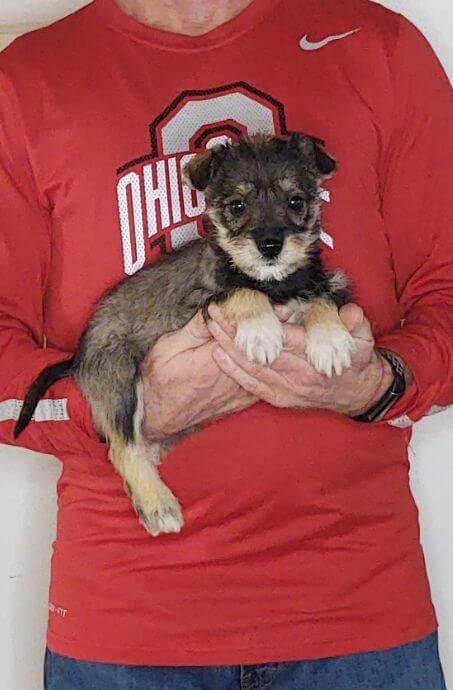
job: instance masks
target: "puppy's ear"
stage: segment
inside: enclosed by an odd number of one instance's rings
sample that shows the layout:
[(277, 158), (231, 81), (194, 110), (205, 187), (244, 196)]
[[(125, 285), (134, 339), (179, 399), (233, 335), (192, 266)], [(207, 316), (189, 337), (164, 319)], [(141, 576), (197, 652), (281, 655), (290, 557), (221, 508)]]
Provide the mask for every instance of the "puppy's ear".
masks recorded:
[(318, 139), (312, 139), (314, 148), (315, 158), (316, 164), (318, 169), (322, 175), (326, 178), (330, 177), (335, 171), (337, 167), (336, 160), (329, 154), (325, 151), (324, 146), (324, 142)]
[(317, 169), (323, 178), (328, 178), (333, 174), (337, 166), (335, 159), (324, 150), (325, 143), (320, 139), (306, 135), (297, 133), (292, 133), (290, 142), (309, 158), (313, 160)]
[(188, 186), (199, 191), (204, 191), (215, 176), (223, 161), (227, 152), (227, 147), (221, 144), (219, 144), (199, 154), (197, 154), (184, 166), (183, 173), (183, 180)]

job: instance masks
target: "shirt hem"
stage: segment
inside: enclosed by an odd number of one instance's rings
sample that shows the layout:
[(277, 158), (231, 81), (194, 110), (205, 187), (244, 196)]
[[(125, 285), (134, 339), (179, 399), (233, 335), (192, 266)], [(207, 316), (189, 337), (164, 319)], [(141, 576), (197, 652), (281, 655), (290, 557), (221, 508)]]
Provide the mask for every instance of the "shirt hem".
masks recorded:
[(437, 631), (437, 621), (420, 627), (401, 630), (384, 636), (380, 635), (313, 643), (293, 640), (287, 644), (264, 645), (256, 648), (238, 649), (191, 649), (185, 648), (159, 649), (152, 644), (148, 647), (111, 648), (104, 644), (99, 643), (89, 644), (60, 637), (49, 632), (47, 638), (47, 643), (50, 651), (60, 655), (87, 662), (137, 666), (203, 666), (248, 665), (297, 661), (306, 661), (378, 651), (383, 651), (419, 641)]

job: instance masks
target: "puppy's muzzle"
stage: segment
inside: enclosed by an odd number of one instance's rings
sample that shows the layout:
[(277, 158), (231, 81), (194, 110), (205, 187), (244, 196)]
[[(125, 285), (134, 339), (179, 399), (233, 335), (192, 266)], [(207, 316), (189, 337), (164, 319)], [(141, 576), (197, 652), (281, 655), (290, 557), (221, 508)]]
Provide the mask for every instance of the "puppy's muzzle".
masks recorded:
[(274, 259), (279, 255), (283, 247), (284, 239), (284, 235), (282, 231), (275, 231), (271, 232), (263, 233), (256, 241), (257, 246), (261, 254), (268, 259)]

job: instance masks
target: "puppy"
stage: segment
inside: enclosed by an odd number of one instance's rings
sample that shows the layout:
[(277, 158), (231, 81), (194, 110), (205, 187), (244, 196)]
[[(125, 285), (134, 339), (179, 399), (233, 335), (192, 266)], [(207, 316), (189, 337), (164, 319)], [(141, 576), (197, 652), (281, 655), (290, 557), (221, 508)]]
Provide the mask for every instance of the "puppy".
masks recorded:
[(248, 358), (264, 365), (272, 363), (283, 347), (283, 329), (272, 307), (277, 304), (289, 304), (294, 310), (293, 320), (304, 325), (306, 332), (306, 357), (318, 371), (328, 376), (339, 374), (350, 365), (354, 342), (339, 318), (338, 309), (349, 300), (348, 282), (340, 272), (329, 273), (323, 267), (319, 248), (320, 220), (320, 184), (335, 171), (335, 161), (323, 149), (320, 142), (304, 135), (293, 134), (287, 140), (263, 135), (244, 139), (233, 145), (218, 145), (192, 158), (184, 170), (185, 182), (193, 188), (205, 192), (207, 203), (206, 238), (193, 241), (164, 260), (148, 267), (116, 286), (98, 305), (82, 336), (73, 359), (49, 367), (41, 373), (28, 392), (15, 431), (16, 438), (29, 422), (40, 398), (52, 383), (66, 376), (74, 376), (92, 409), (96, 429), (108, 442), (110, 460), (120, 475), (142, 525), (152, 535), (179, 532), (183, 524), (182, 511), (176, 498), (159, 476), (156, 466), (181, 435), (161, 441), (145, 438), (143, 434), (144, 407), (141, 365), (149, 350), (161, 335), (181, 327), (199, 310), (208, 318), (207, 308), (212, 301), (220, 305), (226, 317), (237, 324), (236, 343)]

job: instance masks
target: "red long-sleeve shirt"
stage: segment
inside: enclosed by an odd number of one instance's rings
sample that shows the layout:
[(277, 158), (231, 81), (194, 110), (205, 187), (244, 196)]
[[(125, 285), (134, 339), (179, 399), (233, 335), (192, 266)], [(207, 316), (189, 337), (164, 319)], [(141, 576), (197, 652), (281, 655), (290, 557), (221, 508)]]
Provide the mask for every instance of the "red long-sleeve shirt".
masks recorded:
[(340, 167), (324, 191), (324, 256), (330, 268), (341, 267), (353, 279), (355, 298), (369, 317), (378, 342), (403, 356), (416, 381), (392, 413), (400, 427), (383, 422), (367, 426), (330, 412), (275, 409), (263, 403), (219, 421), (181, 443), (162, 465), (162, 476), (182, 501), (186, 522), (183, 533), (153, 539), (144, 532), (92, 426), (89, 409), (72, 379), (54, 384), (19, 443), (56, 456), (62, 460), (57, 537), (53, 552), (48, 641), (51, 650), (80, 659), (133, 664), (225, 664), (316, 658), (395, 646), (428, 635), (436, 626), (419, 538), (417, 512), (409, 489), (407, 450), (411, 430), (402, 426), (453, 400), (453, 232), (452, 201), (453, 99), (448, 81), (426, 41), (406, 19), (364, 0), (256, 0), (237, 17), (200, 38), (157, 31), (127, 18), (111, 0), (99, 0), (59, 23), (19, 39), (0, 56), (0, 441), (13, 444), (13, 426), (26, 390), (43, 367), (70, 355), (97, 299), (106, 288), (198, 234), (205, 200), (182, 187), (180, 169), (188, 152), (204, 148), (213, 138), (262, 131), (304, 131), (324, 139)]

